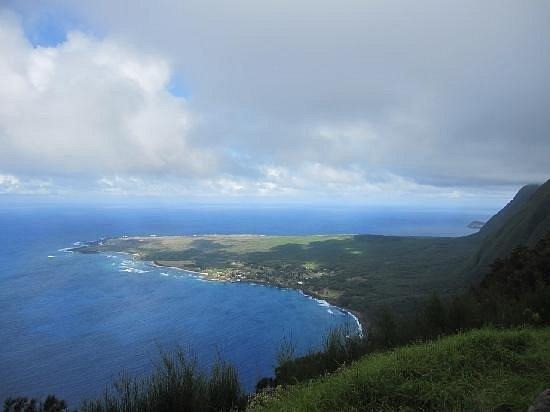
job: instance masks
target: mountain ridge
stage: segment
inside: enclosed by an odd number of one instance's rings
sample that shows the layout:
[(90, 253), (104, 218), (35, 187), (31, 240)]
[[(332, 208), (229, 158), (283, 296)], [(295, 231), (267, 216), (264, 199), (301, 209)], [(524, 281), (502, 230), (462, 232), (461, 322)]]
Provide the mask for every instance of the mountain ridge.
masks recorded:
[(527, 185), (522, 187), (510, 202), (486, 223), (477, 234), (472, 235), (472, 240), (479, 243), (479, 249), (466, 265), (466, 271), (470, 271), (474, 280), (485, 274), (495, 259), (506, 255), (519, 246), (532, 246), (548, 232), (550, 232), (550, 180), (540, 185)]

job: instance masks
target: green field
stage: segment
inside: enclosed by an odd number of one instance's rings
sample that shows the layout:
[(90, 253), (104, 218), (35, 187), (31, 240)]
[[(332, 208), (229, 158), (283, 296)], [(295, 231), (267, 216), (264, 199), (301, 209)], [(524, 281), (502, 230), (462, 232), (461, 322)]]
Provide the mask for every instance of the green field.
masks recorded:
[(451, 410), (486, 411), (502, 410), (525, 411), (539, 393), (547, 387), (550, 380), (550, 328), (506, 330), (484, 329), (448, 337), (432, 342), (407, 346), (391, 351), (367, 356), (345, 369), (309, 382), (285, 388), (280, 387), (273, 392), (261, 394), (252, 402), (250, 410), (263, 411), (348, 411), (369, 410), (384, 411)]

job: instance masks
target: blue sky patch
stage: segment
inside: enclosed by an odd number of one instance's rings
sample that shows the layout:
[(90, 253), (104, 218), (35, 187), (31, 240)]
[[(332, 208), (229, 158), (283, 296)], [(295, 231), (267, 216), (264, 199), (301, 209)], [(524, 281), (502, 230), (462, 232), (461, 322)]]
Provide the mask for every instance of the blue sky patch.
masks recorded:
[(168, 91), (174, 96), (178, 97), (189, 98), (191, 95), (190, 89), (188, 85), (184, 80), (183, 76), (178, 73), (173, 73), (172, 77), (168, 85)]
[(87, 33), (93, 33), (88, 26), (73, 14), (62, 8), (45, 8), (41, 7), (35, 8), (26, 7), (15, 2), (9, 2), (13, 10), (20, 16), (22, 23), (25, 35), (31, 44), (36, 47), (55, 47), (65, 42), (69, 31), (76, 30)]

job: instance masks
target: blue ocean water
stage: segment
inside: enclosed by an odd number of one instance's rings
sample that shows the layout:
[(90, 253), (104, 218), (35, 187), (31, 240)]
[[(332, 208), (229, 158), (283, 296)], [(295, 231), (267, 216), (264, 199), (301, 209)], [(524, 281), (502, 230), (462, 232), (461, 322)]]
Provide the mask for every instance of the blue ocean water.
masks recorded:
[(356, 327), (354, 319), (347, 313), (294, 291), (249, 284), (209, 282), (178, 270), (154, 267), (145, 262), (135, 262), (121, 254), (79, 254), (60, 251), (76, 242), (125, 235), (163, 235), (221, 233), (291, 234), (364, 233), (455, 236), (472, 233), (466, 226), (471, 220), (486, 220), (488, 213), (477, 211), (436, 212), (321, 208), (314, 210), (304, 207), (140, 206), (31, 204), (26, 201), (0, 205), (0, 396), (0, 400), (11, 395), (44, 396), (53, 392), (75, 408), (82, 398), (97, 396), (122, 370), (135, 374), (145, 374), (158, 358), (159, 347), (169, 349), (178, 344), (194, 352), (205, 369), (219, 355), (236, 365), (243, 383), (250, 391), (259, 377), (271, 375), (280, 343), (286, 338), (294, 342), (299, 353), (318, 347), (327, 329), (346, 324)]

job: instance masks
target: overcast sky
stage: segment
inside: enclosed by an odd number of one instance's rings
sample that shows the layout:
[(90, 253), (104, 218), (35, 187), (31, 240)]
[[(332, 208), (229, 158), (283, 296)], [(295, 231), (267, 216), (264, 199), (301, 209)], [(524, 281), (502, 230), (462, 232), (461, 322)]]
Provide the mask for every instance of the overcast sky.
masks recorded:
[(501, 203), (522, 185), (550, 179), (550, 2), (545, 0), (489, 1), (347, 1), (283, 1), (82, 0), (0, 1), (0, 193), (18, 194), (168, 196), (221, 199), (255, 198), (284, 200), (334, 198), (363, 202)]

